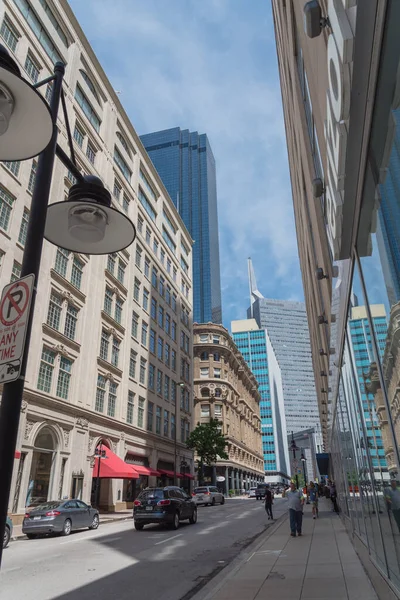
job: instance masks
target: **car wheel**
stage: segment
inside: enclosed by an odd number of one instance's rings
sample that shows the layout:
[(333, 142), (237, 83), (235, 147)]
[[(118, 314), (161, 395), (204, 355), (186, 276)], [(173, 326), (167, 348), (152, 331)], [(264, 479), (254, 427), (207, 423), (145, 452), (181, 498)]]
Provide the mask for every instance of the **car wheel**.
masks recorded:
[(179, 513), (177, 512), (175, 512), (173, 520), (172, 527), (175, 531), (176, 530), (179, 528)]
[(140, 523), (135, 522), (134, 524), (135, 528), (135, 530), (139, 531), (143, 530), (144, 525)]
[(97, 514), (95, 514), (92, 521), (91, 525), (89, 527), (90, 530), (96, 530), (99, 526), (99, 515)]
[(6, 524), (5, 528), (3, 540), (3, 549), (6, 548), (9, 543), (11, 535), (10, 529)]
[(37, 538), (37, 534), (26, 534), (28, 539), (35, 539)]
[(215, 506), (216, 501), (215, 503), (215, 497), (213, 497), (212, 500), (211, 505), (214, 506)]
[(66, 519), (64, 523), (63, 528), (61, 534), (62, 536), (66, 536), (70, 535), (72, 528), (72, 524), (70, 519)]
[(226, 497), (222, 496), (221, 503), (221, 505), (225, 504), (225, 498)]
[(197, 520), (197, 509), (194, 509), (192, 516), (189, 519), (190, 524), (196, 524)]

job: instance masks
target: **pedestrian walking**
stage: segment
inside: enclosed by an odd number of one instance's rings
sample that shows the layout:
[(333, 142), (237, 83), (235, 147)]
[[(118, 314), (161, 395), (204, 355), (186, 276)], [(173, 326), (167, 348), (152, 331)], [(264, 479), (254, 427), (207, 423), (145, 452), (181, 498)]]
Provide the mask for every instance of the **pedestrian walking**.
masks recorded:
[(268, 517), (268, 520), (273, 520), (272, 506), (273, 504), (273, 495), (268, 485), (265, 490), (265, 509), (267, 513)]
[(289, 514), (290, 522), (291, 536), (296, 538), (296, 531), (298, 536), (302, 536), (302, 526), (303, 510), (304, 498), (302, 492), (296, 488), (295, 483), (291, 481), (290, 485), (290, 489), (284, 492), (283, 497), (287, 497), (288, 501)]
[(339, 509), (337, 503), (337, 493), (335, 484), (332, 480), (329, 483), (329, 488), (330, 496), (333, 506), (333, 511), (337, 513), (339, 513)]
[(313, 520), (314, 518), (315, 520), (317, 516), (318, 518), (318, 490), (316, 485), (315, 485), (313, 481), (311, 481), (309, 485), (309, 499), (311, 503), (312, 507)]
[(387, 503), (388, 509), (392, 511), (393, 516), (400, 532), (400, 490), (397, 486), (397, 481), (391, 479), (391, 484), (390, 488), (385, 491), (385, 498)]

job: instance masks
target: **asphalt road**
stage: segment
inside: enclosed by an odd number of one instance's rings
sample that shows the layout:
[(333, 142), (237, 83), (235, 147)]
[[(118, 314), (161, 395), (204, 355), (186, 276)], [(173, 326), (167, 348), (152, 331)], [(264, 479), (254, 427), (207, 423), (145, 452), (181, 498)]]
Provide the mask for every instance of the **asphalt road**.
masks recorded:
[[(182, 523), (177, 531), (162, 528), (156, 525), (147, 527), (141, 532), (134, 531), (133, 520), (101, 525), (97, 531), (82, 531), (73, 533), (68, 537), (52, 537), (33, 540), (16, 540), (4, 551), (2, 570), (0, 574), (0, 600), (133, 600), (187, 600), (215, 575), (235, 558), (240, 551), (272, 523), (268, 520), (262, 503), (253, 499), (230, 499), (223, 506), (199, 507), (197, 525)], [(286, 501), (277, 498), (274, 505), (276, 518), (286, 510)]]

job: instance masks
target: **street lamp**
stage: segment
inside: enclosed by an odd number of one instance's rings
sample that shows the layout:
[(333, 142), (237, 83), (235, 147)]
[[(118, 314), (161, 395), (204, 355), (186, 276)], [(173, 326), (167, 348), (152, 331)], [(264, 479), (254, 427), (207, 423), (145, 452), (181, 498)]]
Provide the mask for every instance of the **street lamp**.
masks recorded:
[[(30, 342), (37, 285), (44, 239), (70, 250), (87, 254), (107, 254), (119, 251), (131, 244), (136, 236), (135, 228), (129, 218), (111, 207), (111, 196), (98, 177), (83, 176), (76, 165), (73, 144), (62, 86), (65, 69), (64, 63), (57, 62), (54, 67), (54, 74), (33, 86), (21, 78), (19, 68), (6, 49), (0, 45), (0, 160), (25, 160), (40, 153), (33, 192), (21, 273), (21, 277), (33, 274), (35, 279), (31, 303), (31, 309), (26, 330), (26, 339), (18, 380), (4, 384), (0, 412), (0, 540), (4, 537), (19, 421)], [(56, 154), (77, 180), (77, 184), (71, 187), (67, 201), (48, 205), (54, 162)], [(60, 101), (63, 109), (71, 158), (57, 144), (58, 130), (56, 124)], [(35, 89), (49, 82), (53, 82), (50, 108)], [(2, 556), (2, 547), (0, 543), (0, 565)]]
[(308, 497), (307, 481), (306, 476), (306, 459), (303, 452), (302, 454), (301, 452), (301, 456), (300, 458), (302, 462), (303, 468), (303, 472), (306, 494), (306, 503), (309, 504), (310, 504)]
[(292, 437), (290, 447), (293, 453), (293, 467), (295, 470), (296, 487), (298, 490), (299, 485), (298, 478), (296, 462), (296, 452), (299, 448), (297, 447), (294, 439), (294, 435), (293, 430), (291, 433)]
[[(177, 399), (175, 399), (175, 420), (174, 441), (174, 484), (176, 487), (177, 483)], [(186, 383), (182, 381), (177, 385), (181, 388), (181, 394), (184, 389), (186, 385)]]
[(100, 473), (101, 461), (108, 458), (106, 454), (106, 449), (103, 449), (103, 442), (101, 439), (96, 446), (95, 451), (94, 458), (98, 460), (96, 480), (95, 497), (95, 505), (98, 510), (99, 508), (100, 483)]

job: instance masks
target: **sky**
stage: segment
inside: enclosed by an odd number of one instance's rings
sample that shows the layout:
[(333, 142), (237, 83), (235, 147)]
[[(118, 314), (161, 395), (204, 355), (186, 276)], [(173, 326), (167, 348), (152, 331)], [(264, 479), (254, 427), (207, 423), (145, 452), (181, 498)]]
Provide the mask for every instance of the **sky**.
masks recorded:
[(276, 52), (271, 6), (267, 0), (78, 0), (70, 0), (70, 4), (98, 58), (139, 135), (176, 126), (207, 134), (216, 160), (220, 243), (221, 280), (224, 324), (229, 328), (231, 320), (245, 318), (249, 301), (247, 258), (252, 257), (259, 289), (265, 297), (295, 300), (304, 300), (298, 258)]

